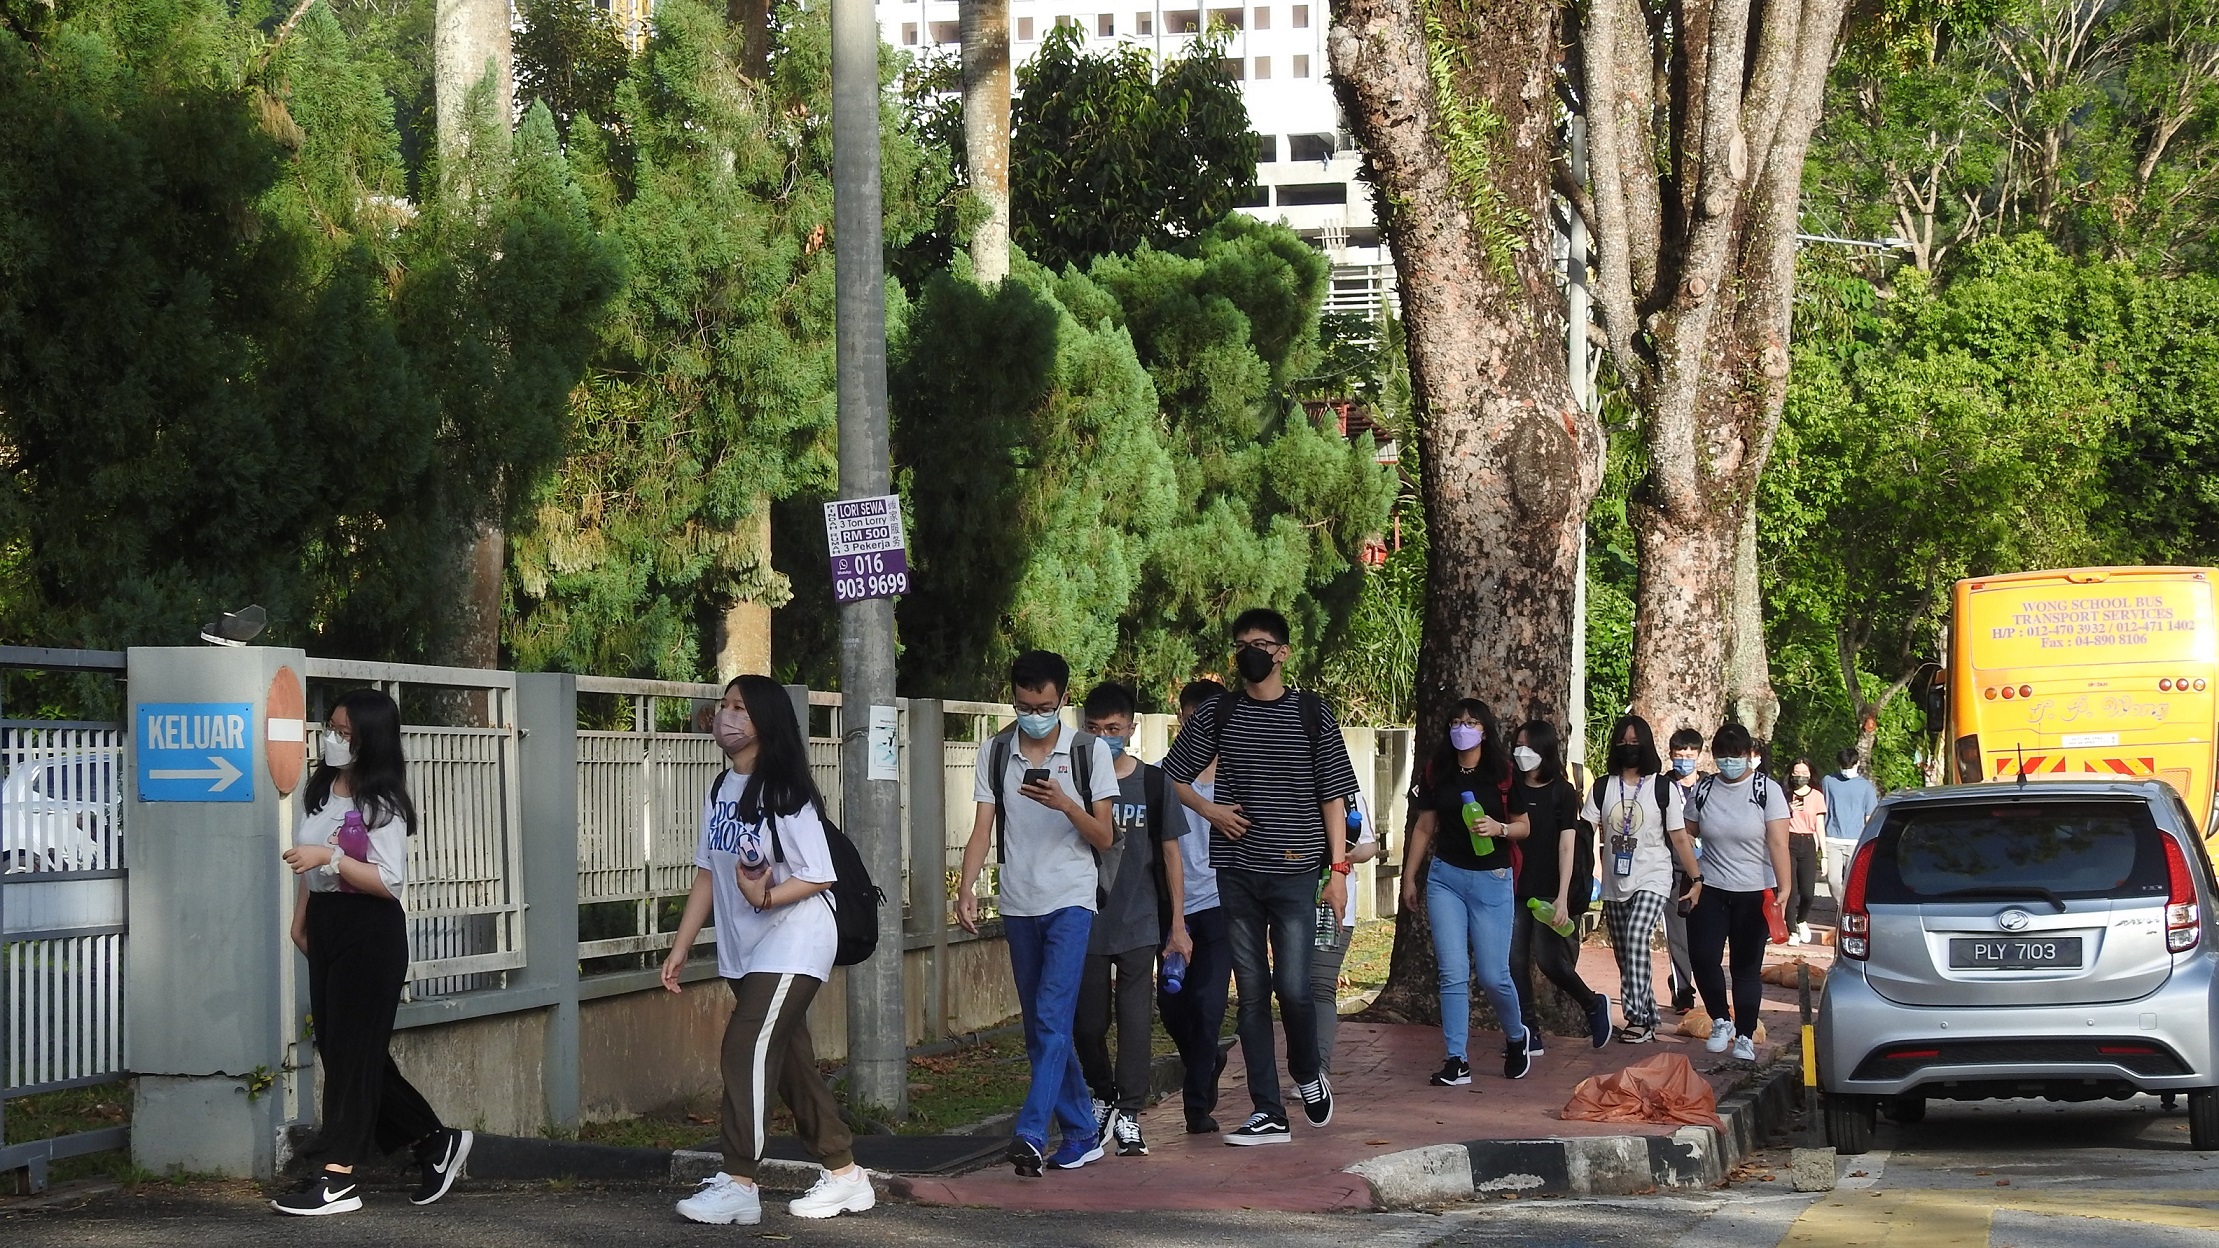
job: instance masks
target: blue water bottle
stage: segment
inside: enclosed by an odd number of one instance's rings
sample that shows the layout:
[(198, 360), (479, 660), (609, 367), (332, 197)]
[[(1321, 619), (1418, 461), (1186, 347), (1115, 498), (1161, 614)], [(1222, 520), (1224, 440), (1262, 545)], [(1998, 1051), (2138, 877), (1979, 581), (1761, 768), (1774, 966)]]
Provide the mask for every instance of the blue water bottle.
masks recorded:
[(1181, 991), (1187, 967), (1187, 960), (1185, 956), (1176, 952), (1165, 954), (1162, 964), (1162, 977), (1163, 989), (1166, 993), (1177, 994)]

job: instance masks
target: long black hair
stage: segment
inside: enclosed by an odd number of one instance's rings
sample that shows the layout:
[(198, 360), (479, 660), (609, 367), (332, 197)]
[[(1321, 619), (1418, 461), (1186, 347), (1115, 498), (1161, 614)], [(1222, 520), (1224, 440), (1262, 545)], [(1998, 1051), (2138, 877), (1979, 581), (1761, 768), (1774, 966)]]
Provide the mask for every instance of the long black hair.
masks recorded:
[(1460, 770), (1459, 753), (1449, 740), (1449, 727), (1459, 718), (1468, 715), (1480, 724), (1483, 734), (1477, 773), (1483, 780), (1498, 783), (1512, 775), (1508, 746), (1504, 740), (1496, 716), (1487, 704), (1475, 698), (1464, 698), (1451, 705), (1439, 727), (1437, 750), (1426, 776), (1436, 783)]
[[(399, 819), (410, 836), (418, 830), (417, 813), (406, 786), (406, 770), (402, 747), (399, 709), (389, 694), (373, 688), (360, 688), (347, 693), (334, 704), (333, 711), (346, 710), (351, 731), (351, 786), (353, 799), (371, 827)], [(312, 815), (325, 807), (339, 770), (319, 761), (303, 793), (304, 809)]]
[(755, 729), (757, 748), (754, 765), (739, 799), (738, 814), (750, 823), (762, 819), (767, 808), (771, 814), (791, 816), (807, 805), (815, 807), (822, 818), (822, 799), (810, 773), (806, 747), (789, 695), (783, 686), (763, 675), (739, 675), (726, 685), (727, 694), (736, 689)]
[(1563, 778), (1564, 774), (1560, 737), (1555, 725), (1544, 719), (1533, 719), (1521, 726), (1516, 733), (1524, 738), (1525, 746), (1540, 756), (1542, 762), (1535, 770), (1535, 777), (1543, 785), (1552, 784)]
[(1618, 718), (1613, 724), (1607, 739), (1605, 762), (1607, 767), (1610, 753), (1623, 742), (1629, 728), (1634, 732), (1640, 754), (1639, 771), (1644, 777), (1663, 771), (1663, 763), (1656, 748), (1653, 731), (1647, 720), (1639, 715), (1627, 714)]

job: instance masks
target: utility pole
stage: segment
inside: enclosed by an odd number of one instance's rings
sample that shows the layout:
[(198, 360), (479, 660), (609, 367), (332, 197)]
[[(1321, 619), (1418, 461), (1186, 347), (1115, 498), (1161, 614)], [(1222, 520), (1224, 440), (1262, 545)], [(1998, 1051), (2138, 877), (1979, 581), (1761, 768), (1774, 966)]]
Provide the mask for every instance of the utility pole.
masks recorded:
[[(1583, 217), (1567, 203), (1566, 212), (1567, 369), (1571, 390), (1582, 410), (1591, 413), (1597, 410), (1589, 361), (1592, 306), (1588, 284), (1588, 241)], [(1567, 760), (1576, 766), (1586, 762), (1587, 678), (1586, 616), (1587, 612), (1587, 530), (1583, 519), (1577, 558), (1572, 635), (1571, 681), (1567, 715)], [(1574, 182), (1584, 182), (1586, 174), (1584, 119), (1574, 115), (1567, 122), (1568, 161)]]
[[(886, 356), (880, 145), (879, 31), (872, 0), (832, 0), (832, 100), (834, 156), (839, 498), (881, 497), (891, 493)], [(899, 1120), (906, 1116), (906, 1016), (903, 997), (901, 837), (898, 770), (871, 779), (872, 719), (890, 719), (896, 702), (893, 600), (874, 596), (840, 608), (842, 817), (886, 898), (879, 910), (880, 948), (869, 960), (847, 969), (846, 1002), (851, 1097)]]

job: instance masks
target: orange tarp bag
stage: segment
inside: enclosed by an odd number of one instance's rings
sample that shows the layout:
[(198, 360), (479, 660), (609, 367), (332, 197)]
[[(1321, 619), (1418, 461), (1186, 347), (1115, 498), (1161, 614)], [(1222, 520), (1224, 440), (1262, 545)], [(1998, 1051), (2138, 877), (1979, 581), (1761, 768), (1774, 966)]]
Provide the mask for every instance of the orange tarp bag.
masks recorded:
[(1609, 1122), (1675, 1123), (1724, 1129), (1717, 1115), (1715, 1092), (1682, 1055), (1662, 1052), (1615, 1073), (1593, 1076), (1578, 1084), (1560, 1117), (1569, 1120)]

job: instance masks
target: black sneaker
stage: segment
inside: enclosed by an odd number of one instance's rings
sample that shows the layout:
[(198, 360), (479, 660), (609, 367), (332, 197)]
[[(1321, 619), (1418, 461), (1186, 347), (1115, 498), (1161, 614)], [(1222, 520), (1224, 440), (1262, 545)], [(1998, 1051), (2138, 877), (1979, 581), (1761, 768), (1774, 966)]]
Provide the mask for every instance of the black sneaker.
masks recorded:
[(271, 1200), (272, 1209), (280, 1213), (304, 1216), (318, 1216), (359, 1211), (363, 1205), (355, 1175), (321, 1171), (297, 1190)]
[(1115, 1115), (1112, 1124), (1112, 1137), (1115, 1141), (1118, 1155), (1122, 1157), (1150, 1155), (1138, 1119), (1120, 1109)]
[(1527, 1028), (1527, 1053), (1529, 1057), (1539, 1057), (1545, 1054), (1545, 1037), (1534, 1027), (1530, 1025)]
[(1684, 1014), (1692, 1011), (1696, 1004), (1696, 994), (1692, 988), (1684, 988), (1675, 991), (1672, 1000), (1672, 1008), (1676, 1011)]
[(1109, 1138), (1111, 1124), (1116, 1114), (1116, 1110), (1111, 1102), (1101, 1099), (1094, 1099), (1091, 1103), (1096, 1129), (1095, 1136), (1099, 1141)]
[(1607, 994), (1597, 993), (1588, 1011), (1591, 1043), (1592, 1047), (1599, 1049), (1609, 1044), (1614, 1034), (1610, 1022), (1610, 1000)]
[(1532, 1068), (1531, 1050), (1527, 1036), (1513, 1041), (1506, 1041), (1504, 1053), (1504, 1078), (1513, 1080), (1525, 1078)]
[(1654, 1041), (1656, 1033), (1654, 1026), (1628, 1023), (1617, 1032), (1616, 1039), (1620, 1044), (1646, 1044)]
[(1446, 1059), (1442, 1068), (1431, 1077), (1430, 1081), (1433, 1086), (1463, 1086), (1471, 1084), (1471, 1072), (1468, 1064), (1462, 1057), (1451, 1057)]
[(1329, 1081), (1322, 1071), (1315, 1081), (1298, 1085), (1297, 1090), (1304, 1103), (1305, 1117), (1311, 1126), (1322, 1127), (1329, 1124), (1333, 1116), (1334, 1103)]
[(1211, 1115), (1189, 1112), (1186, 1116), (1186, 1132), (1191, 1135), (1212, 1134), (1220, 1132), (1221, 1126)]
[(1244, 1146), (1285, 1144), (1291, 1142), (1291, 1130), (1284, 1117), (1259, 1111), (1251, 1115), (1245, 1124), (1224, 1136), (1224, 1142), (1229, 1145)]
[(1040, 1178), (1043, 1173), (1044, 1157), (1041, 1145), (1020, 1135), (1012, 1143), (1005, 1157), (1011, 1162), (1018, 1177)]
[(434, 1203), (446, 1195), (463, 1169), (474, 1143), (474, 1132), (442, 1128), (415, 1148), (415, 1157), (421, 1169), (421, 1182), (411, 1197), (412, 1204), (422, 1206)]

